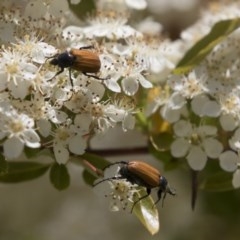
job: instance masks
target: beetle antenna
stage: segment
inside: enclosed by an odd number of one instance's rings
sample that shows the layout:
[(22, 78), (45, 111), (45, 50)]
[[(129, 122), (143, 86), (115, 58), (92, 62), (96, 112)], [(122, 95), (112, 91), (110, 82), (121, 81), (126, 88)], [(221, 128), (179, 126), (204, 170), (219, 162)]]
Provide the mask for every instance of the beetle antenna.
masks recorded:
[(125, 177), (117, 176), (119, 177), (112, 177), (103, 179), (98, 182), (94, 184), (93, 183), (93, 187), (94, 187), (103, 182), (107, 181), (116, 180), (125, 179)]

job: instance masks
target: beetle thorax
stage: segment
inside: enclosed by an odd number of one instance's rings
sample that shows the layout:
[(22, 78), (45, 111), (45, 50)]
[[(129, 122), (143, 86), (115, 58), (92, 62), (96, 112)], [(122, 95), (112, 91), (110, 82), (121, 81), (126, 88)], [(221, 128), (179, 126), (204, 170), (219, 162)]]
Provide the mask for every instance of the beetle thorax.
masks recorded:
[(57, 65), (61, 68), (66, 68), (70, 67), (74, 64), (75, 58), (76, 57), (70, 54), (70, 53), (66, 51), (66, 52), (60, 54), (56, 57), (53, 59), (52, 59), (50, 63), (53, 65)]

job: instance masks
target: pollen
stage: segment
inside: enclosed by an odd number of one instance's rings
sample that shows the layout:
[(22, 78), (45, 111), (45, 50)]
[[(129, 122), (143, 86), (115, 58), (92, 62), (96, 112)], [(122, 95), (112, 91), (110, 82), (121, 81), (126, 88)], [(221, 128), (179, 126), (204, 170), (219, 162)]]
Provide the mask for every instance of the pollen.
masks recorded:
[(15, 133), (22, 132), (24, 129), (24, 127), (21, 121), (12, 121), (9, 125), (9, 127), (13, 133)]
[(13, 64), (6, 64), (6, 72), (7, 72), (12, 75), (18, 73), (19, 69), (18, 64), (15, 62), (11, 63)]
[(58, 128), (58, 130), (56, 132), (57, 135), (60, 140), (64, 141), (68, 139), (69, 137), (69, 132), (67, 131), (63, 128)]

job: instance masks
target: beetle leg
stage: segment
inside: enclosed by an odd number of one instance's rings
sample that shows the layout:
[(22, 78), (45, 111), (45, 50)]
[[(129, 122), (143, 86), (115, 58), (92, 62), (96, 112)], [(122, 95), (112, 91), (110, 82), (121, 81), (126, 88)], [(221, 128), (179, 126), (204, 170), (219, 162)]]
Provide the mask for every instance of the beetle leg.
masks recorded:
[(93, 79), (101, 80), (105, 80), (108, 78), (101, 78), (95, 75), (89, 74), (85, 72), (82, 72), (85, 76), (95, 78)]
[(133, 209), (138, 202), (148, 197), (151, 193), (151, 188), (147, 188), (147, 190), (146, 188), (147, 194), (141, 197), (136, 201), (134, 202), (131, 209), (131, 214), (133, 210)]
[(58, 75), (62, 73), (64, 70), (64, 68), (62, 68), (50, 79), (46, 81), (51, 81), (53, 79)]
[(89, 49), (93, 49), (95, 47), (93, 45), (89, 45), (89, 46), (80, 47), (79, 50)]
[(45, 55), (46, 61), (44, 62), (46, 62), (50, 59), (55, 58), (60, 55), (58, 54), (60, 53), (55, 53), (57, 54), (52, 55), (54, 56), (50, 56), (46, 57)]
[[(155, 205), (161, 200), (163, 191), (162, 190), (161, 188), (160, 188), (157, 193), (158, 198), (155, 202), (153, 206)], [(164, 200), (166, 196), (166, 192), (167, 193), (165, 190), (163, 197), (162, 204), (162, 208), (163, 206)]]
[(69, 68), (69, 77), (72, 88), (73, 90), (73, 80), (71, 76), (71, 68)]

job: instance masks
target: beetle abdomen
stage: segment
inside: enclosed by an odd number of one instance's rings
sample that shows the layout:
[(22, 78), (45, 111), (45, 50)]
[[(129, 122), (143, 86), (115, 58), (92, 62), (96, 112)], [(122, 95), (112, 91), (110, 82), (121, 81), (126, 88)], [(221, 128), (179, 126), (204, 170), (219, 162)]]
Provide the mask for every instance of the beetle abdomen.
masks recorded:
[(98, 73), (101, 67), (101, 63), (98, 55), (94, 52), (87, 50), (75, 49), (71, 49), (69, 53), (75, 57), (75, 60), (72, 66), (73, 69), (86, 73)]
[(137, 178), (143, 183), (138, 185), (154, 188), (159, 186), (160, 176), (161, 176), (159, 171), (155, 168), (146, 163), (138, 161), (131, 161), (130, 163), (129, 161), (128, 167), (127, 165), (129, 171), (137, 177)]

